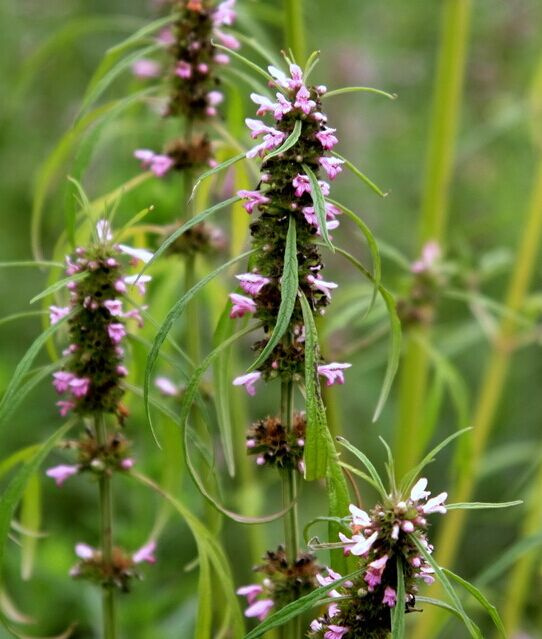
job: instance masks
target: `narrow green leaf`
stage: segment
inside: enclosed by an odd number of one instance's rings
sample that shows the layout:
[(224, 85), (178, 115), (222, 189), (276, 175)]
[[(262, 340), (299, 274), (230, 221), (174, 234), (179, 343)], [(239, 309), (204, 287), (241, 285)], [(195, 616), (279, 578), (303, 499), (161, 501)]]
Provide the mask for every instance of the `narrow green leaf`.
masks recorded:
[(279, 155), (287, 151), (293, 147), (298, 141), (300, 137), (302, 129), (302, 124), (301, 120), (296, 120), (293, 131), (284, 142), (280, 146), (269, 153), (264, 157), (264, 164), (270, 159)]
[(40, 260), (36, 260), (32, 261), (6, 262), (0, 263), (0, 268), (37, 267), (56, 267), (63, 268), (66, 266), (59, 262)]
[(200, 223), (221, 209), (229, 207), (240, 200), (240, 199), (237, 195), (210, 207), (188, 220), (168, 237), (158, 248), (154, 253), (153, 257), (144, 266), (138, 277), (139, 278), (176, 240), (188, 230), (194, 226)]
[(340, 436), (336, 438), (338, 442), (358, 458), (362, 463), (375, 483), (381, 496), (385, 499), (387, 496), (387, 492), (381, 479), (375, 467), (367, 456), (343, 437)]
[(306, 164), (302, 164), (302, 168), (309, 179), (311, 187), (311, 196), (317, 218), (320, 231), (324, 244), (333, 252), (335, 252), (335, 248), (330, 240), (326, 222), (326, 214), (325, 199), (317, 178), (312, 170)]
[(225, 169), (243, 159), (246, 158), (246, 153), (242, 152), (235, 156), (206, 171), (200, 175), (198, 177), (193, 188), (190, 198), (191, 200), (193, 198), (196, 191), (201, 183), (202, 182), (209, 177)]
[(386, 197), (388, 194), (384, 192), (371, 180), (363, 173), (355, 165), (345, 158), (336, 152), (332, 152), (332, 156), (333, 155), (339, 159), (343, 160), (346, 167), (353, 173), (363, 182), (367, 185), (376, 193), (381, 197)]
[(22, 535), (21, 542), (21, 576), (24, 581), (30, 579), (32, 575), (35, 555), (41, 522), (41, 483), (38, 475), (35, 472), (29, 479), (22, 497), (20, 519), (20, 524), (28, 533)]
[(87, 277), (88, 273), (83, 272), (62, 279), (56, 282), (35, 296), (30, 300), (30, 304), (32, 304), (39, 300), (44, 298), (48, 296), (65, 287), (68, 283), (73, 282), (78, 282)]
[(257, 73), (263, 76), (268, 82), (270, 81), (274, 82), (274, 80), (270, 74), (259, 66), (250, 60), (231, 49), (227, 47), (221, 45), (213, 41), (213, 46), (227, 53), (227, 55), (232, 56), (242, 62), (253, 70)]
[(320, 51), (315, 49), (309, 56), (305, 65), (303, 73), (303, 77), (305, 84), (306, 84), (309, 77), (319, 61)]
[(396, 600), (396, 604), (393, 610), (392, 619), (392, 639), (404, 639), (405, 635), (405, 586), (402, 557), (398, 554), (397, 559), (397, 577)]
[[(386, 371), (378, 401), (373, 417), (373, 422), (378, 419), (385, 404), (390, 391), (399, 365), (402, 337), (401, 322), (398, 315), (394, 299), (391, 293), (380, 284), (378, 290), (386, 306), (390, 323), (391, 335), (391, 339)], [(355, 266), (371, 281), (373, 281), (373, 277), (361, 263), (349, 253), (341, 248), (336, 248), (337, 252), (343, 256)]]
[(146, 414), (149, 424), (152, 429), (152, 420), (148, 398), (152, 373), (160, 350), (168, 334), (176, 320), (182, 315), (187, 305), (194, 296), (209, 282), (219, 274), (238, 262), (243, 260), (254, 253), (254, 250), (250, 250), (226, 262), (200, 280), (188, 291), (184, 294), (181, 298), (169, 311), (164, 321), (161, 325), (155, 338), (150, 352), (148, 356), (145, 370), (144, 383), (144, 402)]
[(271, 354), (289, 327), (291, 318), (294, 310), (297, 296), (298, 286), (298, 272), (296, 226), (295, 218), (290, 216), (285, 248), (283, 273), (281, 280), (281, 300), (275, 325), (272, 333), (266, 345), (257, 358), (248, 369), (249, 372), (258, 368)]
[(359, 570), (347, 575), (335, 581), (331, 584), (318, 588), (310, 593), (288, 604), (276, 612), (270, 615), (254, 629), (247, 634), (244, 639), (256, 639), (272, 629), (280, 626), (309, 610), (326, 595), (332, 590), (346, 581), (356, 578), (363, 571)]
[(0, 325), (21, 319), (26, 319), (26, 318), (43, 316), (48, 314), (47, 311), (31, 311), (27, 312), (16, 313), (2, 318), (0, 318)]
[(417, 595), (416, 597), (416, 601), (422, 603), (426, 603), (440, 608), (454, 615), (460, 620), (462, 619), (460, 612), (455, 608), (449, 604), (441, 600)]
[(446, 504), (446, 510), (456, 510), (460, 509), (467, 510), (492, 509), (508, 508), (511, 507), (518, 506), (524, 503), (522, 500), (514, 500), (516, 501), (502, 502), (491, 503), (479, 502), (463, 502), (448, 504)]
[(503, 623), (497, 610), (494, 605), (492, 605), (482, 592), (475, 586), (450, 570), (443, 568), (443, 571), (445, 575), (455, 581), (469, 592), (481, 605), (486, 611), (503, 637), (506, 639), (506, 632)]
[(11, 522), (14, 516), (15, 510), (21, 499), (28, 482), (31, 476), (36, 473), (41, 464), (58, 442), (74, 425), (76, 420), (74, 419), (67, 422), (45, 441), (45, 442), (33, 456), (29, 458), (12, 479), (3, 493), (0, 505), (0, 569), (3, 565), (4, 561), (5, 549)]
[(460, 615), (462, 620), (473, 639), (484, 639), (479, 629), (466, 613), (458, 596), (443, 570), (428, 551), (415, 534), (409, 534), (409, 537), (416, 546), (419, 552), (435, 571), (435, 575), (448, 595), (452, 603)]
[(393, 94), (385, 91), (370, 87), (356, 86), (358, 87), (345, 87), (329, 91), (322, 96), (323, 99), (343, 94), (359, 92), (366, 92), (381, 95), (389, 99), (394, 100), (398, 98), (397, 94), (393, 93)]

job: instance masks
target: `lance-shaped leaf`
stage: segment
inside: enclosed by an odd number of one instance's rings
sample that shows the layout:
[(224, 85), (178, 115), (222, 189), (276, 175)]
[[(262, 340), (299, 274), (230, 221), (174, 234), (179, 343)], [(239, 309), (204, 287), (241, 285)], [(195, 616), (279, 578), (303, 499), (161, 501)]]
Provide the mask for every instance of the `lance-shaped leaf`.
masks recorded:
[(404, 639), (405, 635), (405, 584), (402, 558), (399, 554), (397, 557), (397, 577), (396, 602), (392, 616), (392, 639)]
[(343, 161), (346, 167), (363, 182), (367, 185), (376, 193), (381, 197), (386, 197), (387, 193), (383, 192), (378, 186), (359, 169), (351, 162), (336, 152), (331, 152), (335, 157)]
[(257, 358), (249, 368), (249, 372), (255, 370), (269, 357), (288, 329), (295, 306), (298, 288), (298, 272), (296, 226), (295, 218), (290, 216), (285, 248), (283, 273), (281, 280), (281, 300), (275, 325), (272, 333), (266, 345)]
[(298, 141), (300, 137), (302, 129), (302, 124), (301, 120), (296, 120), (294, 127), (291, 134), (288, 137), (279, 147), (275, 149), (265, 156), (264, 163), (270, 159), (279, 155), (287, 151), (293, 147)]
[(241, 160), (246, 158), (246, 153), (242, 152), (235, 156), (223, 162), (199, 175), (195, 183), (191, 193), (190, 200), (192, 200), (199, 186), (204, 180), (236, 163)]
[(323, 99), (343, 94), (360, 92), (364, 92), (376, 94), (381, 95), (389, 99), (394, 100), (398, 98), (397, 94), (387, 92), (376, 88), (359, 86), (353, 87), (345, 87), (329, 91), (322, 96)]
[(330, 250), (334, 253), (335, 249), (330, 240), (326, 220), (326, 212), (325, 199), (317, 179), (313, 171), (306, 164), (302, 164), (303, 170), (309, 179), (311, 187), (311, 196), (321, 235), (323, 241)]

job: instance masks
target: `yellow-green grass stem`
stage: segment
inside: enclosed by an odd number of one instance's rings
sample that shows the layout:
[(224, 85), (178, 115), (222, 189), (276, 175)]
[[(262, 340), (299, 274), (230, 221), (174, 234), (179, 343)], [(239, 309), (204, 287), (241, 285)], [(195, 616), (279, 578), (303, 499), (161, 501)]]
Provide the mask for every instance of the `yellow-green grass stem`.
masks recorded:
[(284, 31), (286, 50), (291, 49), (297, 64), (302, 65), (305, 63), (306, 53), (306, 34), (303, 11), (303, 0), (284, 0)]

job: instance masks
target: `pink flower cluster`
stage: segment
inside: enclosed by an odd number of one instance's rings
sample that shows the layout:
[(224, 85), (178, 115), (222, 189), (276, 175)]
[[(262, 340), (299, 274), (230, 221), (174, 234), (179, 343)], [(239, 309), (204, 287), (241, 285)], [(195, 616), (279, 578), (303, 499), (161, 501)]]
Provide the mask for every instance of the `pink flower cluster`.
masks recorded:
[(268, 616), (275, 604), (273, 599), (266, 595), (260, 599), (260, 595), (264, 594), (264, 590), (262, 586), (257, 584), (251, 584), (246, 586), (241, 587), (236, 591), (238, 595), (245, 596), (247, 599), (248, 606), (244, 613), (247, 618), (256, 618), (260, 621), (262, 621)]

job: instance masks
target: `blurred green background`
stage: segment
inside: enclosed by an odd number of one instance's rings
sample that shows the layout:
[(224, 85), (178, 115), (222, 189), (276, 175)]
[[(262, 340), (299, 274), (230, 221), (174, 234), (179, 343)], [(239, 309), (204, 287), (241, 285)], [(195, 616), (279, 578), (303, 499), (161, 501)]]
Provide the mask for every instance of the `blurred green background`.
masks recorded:
[[(330, 88), (369, 84), (399, 94), (396, 102), (365, 93), (340, 96), (327, 103), (330, 124), (338, 129), (341, 151), (390, 194), (382, 200), (346, 173), (335, 182), (334, 196), (362, 215), (379, 239), (415, 260), (418, 249), (418, 224), (433, 81), (440, 28), (440, 1), (344, 0), (340, 3), (309, 1), (305, 9), (310, 49), (320, 49), (322, 60), (313, 77)], [(476, 0), (473, 7), (462, 112), (451, 195), (446, 254), (473, 287), (501, 302), (524, 219), (540, 150), (534, 145), (529, 97), (536, 70), (542, 59), (542, 3), (538, 0)], [(2, 261), (31, 260), (30, 225), (33, 192), (39, 168), (61, 136), (71, 127), (86, 85), (105, 50), (154, 17), (157, 10), (144, 1), (0, 1), (1, 128)], [(523, 498), (528, 505), (508, 511), (478, 512), (470, 516), (455, 571), (473, 580), (519, 539), (527, 506), (542, 493), (534, 483), (542, 449), (542, 362), (539, 338), (518, 349), (500, 403), (476, 497), (487, 502)], [(22, 580), (18, 547), (9, 542), (3, 588), (16, 607), (36, 622), (28, 626), (28, 634), (43, 636), (59, 633), (76, 620), (75, 638), (98, 637), (99, 593), (89, 584), (73, 583), (66, 574), (74, 562), (73, 547), (78, 540), (97, 545), (96, 489), (83, 477), (57, 490), (49, 480), (42, 482), (43, 529), (48, 535), (38, 542), (32, 579)], [(158, 565), (145, 569), (145, 577), (121, 603), (122, 636), (148, 639), (190, 636), (196, 600), (195, 544), (183, 522), (173, 515), (159, 540)], [(332, 388), (346, 437), (378, 461), (383, 460), (378, 434), (393, 442), (397, 415), (397, 384), (378, 424), (370, 423), (385, 368), (386, 340), (352, 354), (346, 386)], [(160, 148), (175, 126), (140, 106), (104, 130), (83, 184), (92, 198), (109, 191), (139, 172), (131, 152), (138, 147)], [(471, 407), (475, 403), (489, 349), (488, 338), (471, 308), (461, 302), (446, 300), (439, 305), (433, 343), (448, 356), (464, 380)], [(157, 449), (146, 425), (139, 398), (132, 398), (128, 434), (135, 442), (138, 462), (147, 473), (159, 477), (167, 453), (170, 467), (179, 469), (176, 487), (195, 511), (203, 513), (203, 505), (180, 463), (175, 426), (160, 420), (159, 431), (169, 445), (166, 453)], [(330, 328), (326, 350), (334, 360), (370, 332), (370, 320), (344, 314), (359, 285), (357, 275), (334, 258), (329, 260), (326, 278), (341, 282), (341, 289), (327, 316)], [(2, 456), (47, 437), (60, 423), (49, 383), (42, 383), (1, 433)], [(146, 540), (160, 504), (155, 497), (120, 479), (117, 492), (119, 541), (133, 550)], [(148, 204), (156, 204), (151, 222), (166, 222), (179, 213), (179, 190), (170, 182), (148, 184), (123, 198), (120, 214), (124, 220)], [(28, 310), (29, 299), (45, 287), (47, 274), (35, 268), (0, 269), (4, 316)], [(37, 318), (1, 324), (0, 388), (6, 386), (19, 359), (41, 329)], [(282, 46), (280, 3), (239, 0), (239, 32), (263, 34), (276, 51)], [(520, 627), (532, 637), (542, 636), (542, 565), (540, 550), (532, 555), (533, 571)], [(238, 585), (249, 583), (252, 558), (246, 550), (252, 532), (224, 521), (224, 538)], [(45, 256), (49, 258), (63, 225), (63, 179), (46, 202), (42, 238)], [(151, 297), (151, 312), (159, 320), (174, 299), (178, 270), (173, 262), (157, 272), (157, 287)], [(274, 471), (261, 471), (262, 492), (247, 490), (247, 501), (261, 500), (262, 513), (280, 508), (280, 489)], [(323, 490), (317, 486), (303, 487), (302, 521), (323, 513)], [(427, 471), (436, 492), (446, 490), (451, 476), (451, 450)], [(404, 296), (409, 280), (392, 259), (384, 258), (384, 282), (392, 291)], [(444, 401), (433, 440), (438, 441), (458, 427), (456, 412), (448, 399)], [(534, 327), (539, 324), (542, 263), (539, 258), (528, 307)], [(252, 418), (274, 411), (276, 396), (272, 390), (247, 403)], [(257, 527), (262, 551), (281, 542), (279, 524)], [(493, 603), (503, 606), (508, 570), (485, 587)], [(141, 85), (126, 72), (109, 92), (119, 97)], [(141, 381), (146, 349), (136, 346), (133, 376)], [(464, 630), (450, 622), (438, 637), (466, 636)], [(343, 225), (335, 240), (360, 252)], [(152, 340), (153, 328), (147, 325), (144, 335)], [(241, 424), (237, 443), (241, 452), (243, 445)], [(234, 485), (224, 480), (226, 496)], [(54, 453), (54, 464), (66, 458)], [(239, 351), (248, 360), (248, 348)]]

